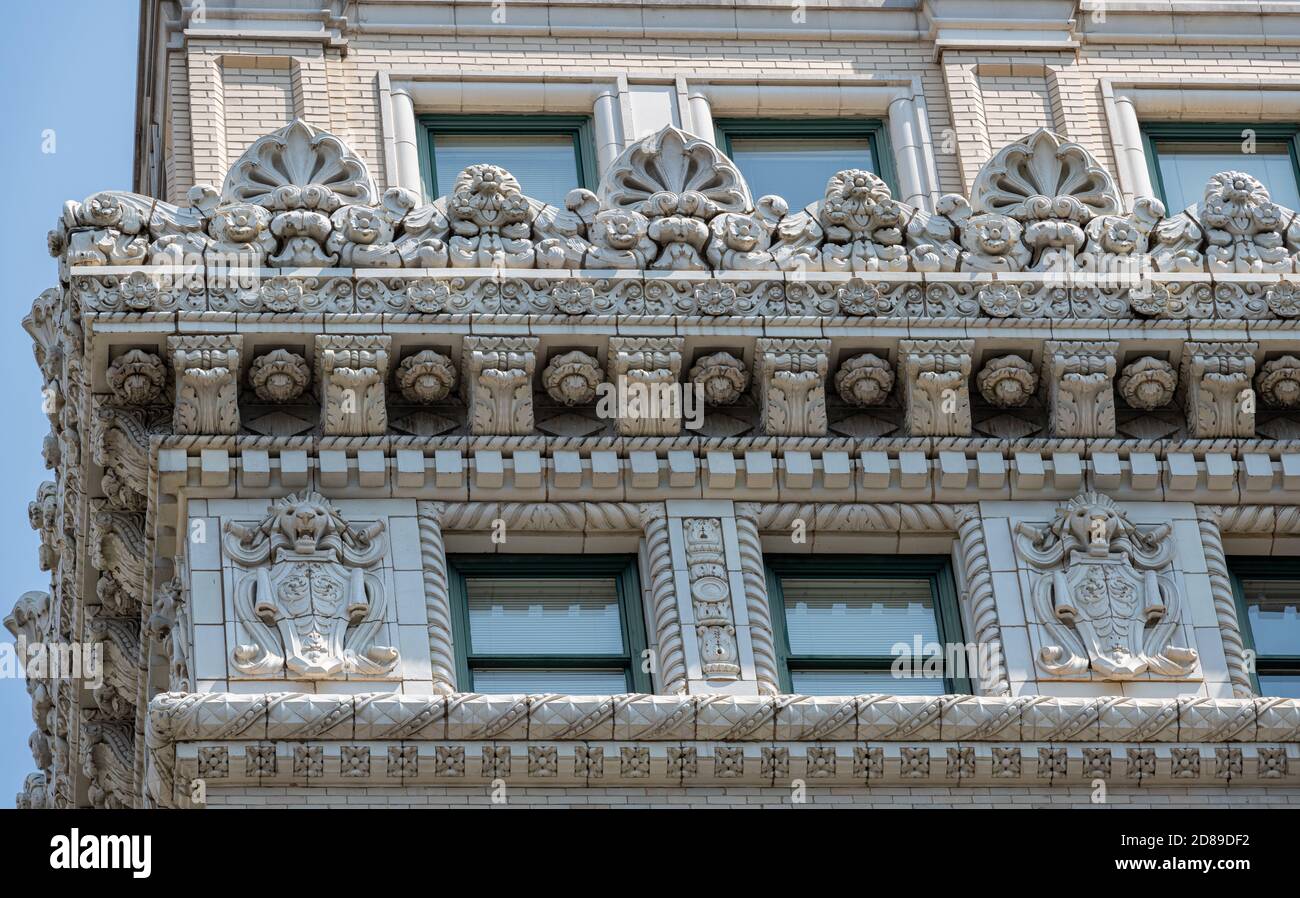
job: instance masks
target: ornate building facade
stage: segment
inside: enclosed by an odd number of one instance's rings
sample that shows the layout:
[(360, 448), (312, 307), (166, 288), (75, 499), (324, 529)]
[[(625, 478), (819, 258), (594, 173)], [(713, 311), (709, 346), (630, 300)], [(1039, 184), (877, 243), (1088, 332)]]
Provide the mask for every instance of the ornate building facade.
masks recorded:
[(1037, 2), (820, 3), (279, 0), (272, 4), (142, 4), (135, 193), (106, 192), (66, 204), (49, 237), (58, 271), (25, 320), (46, 385), (48, 481), (30, 506), (51, 590), (22, 596), (4, 623), (23, 646), (95, 648), (104, 664), (94, 680), (29, 671), (35, 765), (18, 803), (32, 807), (558, 804), (1150, 804), (1300, 803), (1300, 198), (1300, 14), (1288, 6)]

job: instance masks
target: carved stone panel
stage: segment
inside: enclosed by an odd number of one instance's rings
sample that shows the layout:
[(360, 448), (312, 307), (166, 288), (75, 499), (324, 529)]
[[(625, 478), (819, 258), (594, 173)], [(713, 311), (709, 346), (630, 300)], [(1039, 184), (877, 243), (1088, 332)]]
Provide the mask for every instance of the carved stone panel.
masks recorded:
[(690, 518), (683, 521), (685, 548), (695, 626), (703, 675), (706, 679), (733, 680), (740, 676), (739, 653), (736, 640), (736, 630), (723, 543), (723, 524), (719, 518)]
[(1043, 528), (1021, 522), (1016, 527), (1016, 549), (1036, 572), (1028, 604), (1044, 635), (1035, 660), (1040, 670), (1047, 676), (1074, 679), (1133, 680), (1152, 674), (1183, 679), (1196, 671), (1198, 655), (1185, 639), (1185, 597), (1174, 571), (1176, 544), (1171, 523), (1140, 529), (1114, 501), (1101, 493), (1082, 493), (1058, 509), (1056, 518)]
[(362, 530), (349, 524), (332, 504), (317, 492), (291, 494), (272, 503), (262, 521), (251, 527), (227, 520), (223, 541), (225, 553), (241, 566), (234, 585), (235, 637), (229, 660), (232, 673), (248, 677), (287, 677), (297, 679), (340, 679), (347, 675), (386, 677), (393, 674), (399, 661), (398, 649), (387, 643), (388, 601), (382, 576), (376, 568), (386, 551), (381, 520)]

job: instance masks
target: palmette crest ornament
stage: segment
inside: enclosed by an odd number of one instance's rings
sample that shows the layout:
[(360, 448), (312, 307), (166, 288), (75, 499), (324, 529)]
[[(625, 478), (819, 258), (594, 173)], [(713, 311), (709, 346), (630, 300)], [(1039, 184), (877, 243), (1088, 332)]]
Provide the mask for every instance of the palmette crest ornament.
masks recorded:
[(363, 530), (352, 527), (322, 495), (311, 491), (300, 496), (291, 494), (273, 503), (263, 521), (251, 527), (228, 521), (224, 538), (225, 552), (241, 565), (254, 568), (237, 583), (235, 601), (238, 632), (231, 658), (232, 669), (242, 676), (311, 679), (340, 678), (347, 674), (382, 677), (392, 674), (400, 659), (397, 649), (379, 642), (385, 631), (385, 599), (382, 581), (372, 570), (383, 554), (382, 521)]
[(1093, 492), (1080, 494), (1058, 510), (1057, 516), (1047, 527), (1017, 524), (1017, 548), (1033, 567), (1042, 570), (1032, 591), (1032, 606), (1045, 635), (1037, 659), (1040, 668), (1052, 676), (1114, 680), (1131, 680), (1149, 673), (1171, 677), (1186, 677), (1195, 671), (1197, 651), (1177, 644), (1182, 632), (1182, 597), (1171, 566), (1174, 549), (1171, 524), (1164, 523), (1146, 533), (1138, 529), (1109, 497)]

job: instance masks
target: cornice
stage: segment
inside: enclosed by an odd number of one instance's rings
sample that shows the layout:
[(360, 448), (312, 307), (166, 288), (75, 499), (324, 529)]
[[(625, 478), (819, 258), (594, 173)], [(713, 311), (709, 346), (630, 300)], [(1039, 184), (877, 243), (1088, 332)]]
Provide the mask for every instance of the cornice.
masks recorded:
[(531, 785), (772, 785), (799, 778), (830, 785), (1069, 785), (1099, 776), (1145, 784), (1285, 784), (1300, 778), (1300, 701), (1285, 699), (1209, 699), (1143, 700), (1122, 698), (854, 696), (495, 696), (456, 694), (446, 696), (163, 693), (150, 702), (146, 734), (148, 795), (156, 805), (186, 805), (192, 779), (203, 779), (206, 786), (298, 784), (361, 785), (378, 782), (473, 784), (500, 779)]

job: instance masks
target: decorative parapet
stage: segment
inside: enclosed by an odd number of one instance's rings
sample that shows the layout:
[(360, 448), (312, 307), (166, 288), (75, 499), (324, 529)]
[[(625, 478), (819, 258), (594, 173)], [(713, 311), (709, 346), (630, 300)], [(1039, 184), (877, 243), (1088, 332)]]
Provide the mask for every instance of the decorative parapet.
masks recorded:
[[(1083, 147), (1042, 129), (1000, 150), (978, 174), (970, 198), (948, 194), (931, 213), (899, 203), (875, 174), (849, 169), (830, 178), (823, 200), (793, 212), (779, 196), (752, 197), (737, 167), (709, 143), (671, 127), (633, 143), (617, 159), (596, 191), (574, 190), (561, 209), (528, 198), (511, 173), (490, 164), (471, 165), (455, 180), (450, 195), (423, 205), (411, 191), (393, 187), (380, 197), (362, 161), (341, 140), (297, 120), (254, 143), (231, 169), (222, 190), (196, 185), (184, 207), (128, 193), (106, 192), (68, 204), (49, 241), (83, 308), (93, 311), (317, 311), (566, 315), (630, 314), (1085, 318), (1293, 318), (1300, 314), (1300, 227), (1295, 212), (1272, 203), (1266, 188), (1247, 173), (1224, 172), (1209, 180), (1202, 203), (1167, 219), (1159, 201), (1142, 197), (1125, 213), (1114, 180)], [(679, 281), (638, 276), (648, 271), (687, 274)]]

